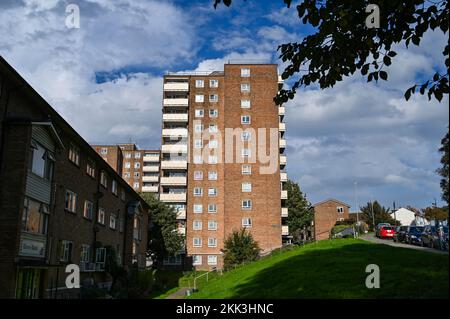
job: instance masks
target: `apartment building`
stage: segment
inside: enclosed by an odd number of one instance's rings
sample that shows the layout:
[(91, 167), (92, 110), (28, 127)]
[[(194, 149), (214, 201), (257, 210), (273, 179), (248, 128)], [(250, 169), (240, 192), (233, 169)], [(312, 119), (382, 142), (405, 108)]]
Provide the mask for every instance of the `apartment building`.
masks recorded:
[(160, 150), (140, 150), (135, 143), (127, 143), (127, 144), (107, 145), (92, 145), (92, 146), (115, 171), (119, 173), (126, 182), (137, 192), (152, 193), (158, 196), (159, 188), (160, 154)]
[[(290, 232), (283, 222), (288, 213), (286, 206), (287, 191), (282, 188), (287, 180), (286, 172), (284, 107), (276, 105), (273, 100), (282, 84), (275, 64), (237, 64), (229, 63), (224, 66), (224, 71), (185, 73), (169, 73), (164, 78), (163, 117), (161, 161), (160, 199), (176, 208), (178, 213), (179, 230), (186, 235), (186, 251), (197, 269), (222, 268), (222, 250), (225, 239), (232, 231), (247, 227), (265, 253), (279, 247)], [(266, 162), (268, 153), (272, 167)]]
[(108, 260), (114, 260), (126, 269), (133, 267), (143, 269), (146, 265), (148, 218), (148, 206), (140, 197), (100, 155), (41, 97), (33, 89), (4, 59), (0, 57), (0, 249), (0, 298), (80, 298), (81, 289), (68, 289), (66, 282), (66, 265), (73, 264), (79, 267), (81, 288), (95, 285), (107, 288), (112, 280), (107, 271)]
[(350, 205), (336, 199), (330, 199), (324, 200), (313, 205), (314, 211), (314, 234), (315, 240), (320, 240), (329, 239), (331, 235), (331, 230), (335, 225), (337, 221), (343, 221), (349, 219), (349, 213)]

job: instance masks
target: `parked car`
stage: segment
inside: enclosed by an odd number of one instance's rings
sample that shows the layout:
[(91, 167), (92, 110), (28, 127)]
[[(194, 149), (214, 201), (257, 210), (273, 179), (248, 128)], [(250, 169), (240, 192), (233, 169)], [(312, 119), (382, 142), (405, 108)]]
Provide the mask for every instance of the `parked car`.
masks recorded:
[(395, 230), (394, 237), (393, 235), (393, 240), (396, 242), (406, 242), (406, 235), (408, 230), (408, 226), (397, 226)]
[(379, 223), (378, 225), (377, 223), (376, 230), (380, 230), (381, 227), (386, 226), (392, 226), (388, 223)]
[(446, 250), (448, 249), (449, 245), (448, 246), (449, 237), (448, 226), (444, 226), (443, 229), (443, 236), (441, 239), (442, 243), (439, 242), (440, 238), (439, 237), (438, 231), (438, 227), (429, 225), (427, 225), (424, 229), (421, 236), (421, 240), (422, 240), (421, 244), (422, 246), (426, 246), (432, 248), (440, 248)]
[(377, 232), (377, 237), (382, 238), (393, 238), (393, 237), (395, 233), (395, 228), (391, 226), (381, 226), (379, 230)]
[(406, 233), (406, 237), (405, 242), (409, 244), (417, 245), (421, 245), (422, 241), (421, 239), (421, 235), (424, 229), (424, 226), (409, 226), (407, 231)]

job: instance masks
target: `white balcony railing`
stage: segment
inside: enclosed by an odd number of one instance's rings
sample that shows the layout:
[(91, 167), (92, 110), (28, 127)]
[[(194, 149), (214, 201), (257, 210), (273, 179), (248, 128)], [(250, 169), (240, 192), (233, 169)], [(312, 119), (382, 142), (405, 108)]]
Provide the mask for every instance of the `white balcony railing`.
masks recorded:
[(187, 179), (188, 178), (180, 176), (182, 177), (173, 176), (175, 177), (161, 177), (160, 185), (175, 186), (185, 186), (187, 183)]
[(288, 217), (288, 208), (286, 207), (282, 207), (281, 210), (281, 217)]
[(282, 165), (286, 165), (287, 159), (285, 155), (280, 155), (280, 164)]
[(162, 144), (161, 151), (164, 153), (187, 153), (187, 145), (179, 144), (164, 144), (163, 146)]
[(288, 180), (287, 173), (283, 172), (281, 172), (280, 175), (280, 181), (285, 182)]
[(280, 138), (279, 143), (280, 148), (286, 148), (286, 139), (282, 138)]
[(158, 155), (159, 156), (154, 156), (144, 155), (143, 157), (143, 161), (146, 162), (159, 162), (160, 160), (160, 156)]
[(158, 182), (159, 180), (159, 176), (157, 175), (155, 176), (143, 176), (142, 179), (143, 182)]
[(286, 199), (288, 198), (288, 194), (287, 190), (282, 190), (281, 193), (281, 199)]
[(280, 106), (278, 109), (278, 115), (285, 115), (285, 108), (284, 106)]
[(284, 236), (288, 236), (289, 234), (289, 227), (284, 225), (282, 227), (282, 235)]
[(166, 122), (188, 122), (188, 114), (186, 113), (165, 113), (167, 114), (163, 114), (163, 121)]
[(188, 105), (188, 98), (165, 98), (163, 101), (164, 108), (165, 107), (178, 106), (187, 107)]
[(164, 169), (187, 169), (187, 161), (185, 160), (163, 160), (161, 163), (161, 168)]
[(143, 172), (159, 172), (159, 165), (145, 166), (144, 164), (143, 168)]
[(188, 130), (185, 128), (175, 128), (173, 129), (162, 129), (162, 136), (167, 137), (172, 137), (170, 136), (177, 137), (187, 137), (188, 135)]
[(285, 123), (279, 123), (279, 131), (285, 131)]
[(182, 220), (186, 219), (186, 210), (184, 209), (180, 209), (179, 211), (178, 209), (177, 215), (177, 219)]
[(186, 193), (164, 193), (160, 194), (160, 200), (164, 202), (186, 202)]
[(143, 186), (142, 188), (142, 192), (151, 193), (155, 193), (159, 192), (159, 187), (157, 186)]
[(164, 84), (164, 91), (188, 91), (189, 89), (189, 83), (187, 82), (169, 82)]
[(184, 227), (179, 227), (178, 230), (179, 233), (183, 235), (186, 235), (186, 228)]

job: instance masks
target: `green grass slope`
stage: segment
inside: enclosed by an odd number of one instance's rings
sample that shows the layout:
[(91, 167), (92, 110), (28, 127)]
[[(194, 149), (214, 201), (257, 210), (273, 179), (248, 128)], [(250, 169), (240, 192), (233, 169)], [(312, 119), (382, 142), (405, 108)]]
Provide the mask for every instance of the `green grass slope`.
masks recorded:
[[(199, 292), (192, 294), (189, 298), (350, 298), (448, 298), (448, 255), (444, 255), (371, 243), (357, 239), (325, 240), (291, 250), (280, 252), (255, 262), (225, 273), (220, 277), (211, 280), (201, 288)], [(365, 285), (365, 280), (368, 275), (365, 271), (367, 264), (377, 264), (380, 268), (380, 289), (368, 289)]]

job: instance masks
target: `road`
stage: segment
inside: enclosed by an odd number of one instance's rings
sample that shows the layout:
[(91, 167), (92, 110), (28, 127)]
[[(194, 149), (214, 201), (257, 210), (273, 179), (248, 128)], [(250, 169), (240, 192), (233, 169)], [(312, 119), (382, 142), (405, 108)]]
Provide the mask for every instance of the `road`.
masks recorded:
[(402, 243), (397, 243), (390, 239), (382, 239), (375, 237), (373, 233), (369, 234), (365, 234), (359, 237), (361, 239), (374, 243), (383, 244), (392, 246), (397, 247), (406, 248), (424, 251), (441, 254), (448, 254), (448, 252), (447, 251), (443, 251), (426, 247), (424, 247)]

